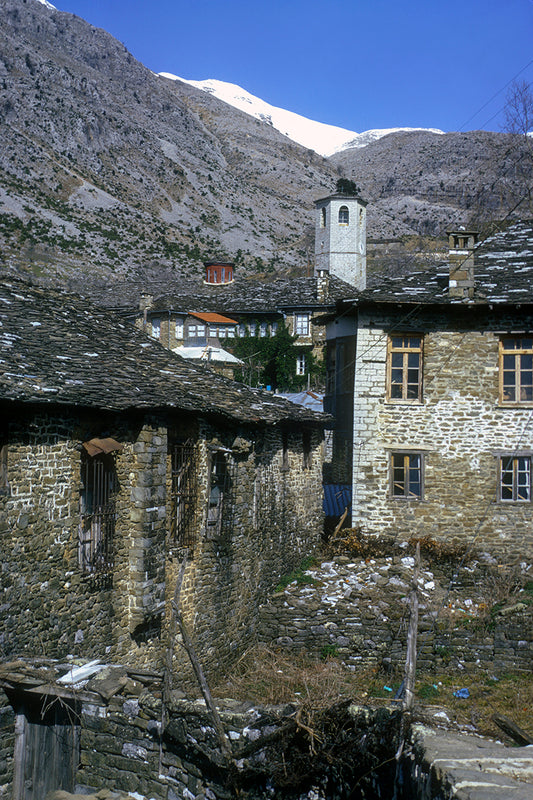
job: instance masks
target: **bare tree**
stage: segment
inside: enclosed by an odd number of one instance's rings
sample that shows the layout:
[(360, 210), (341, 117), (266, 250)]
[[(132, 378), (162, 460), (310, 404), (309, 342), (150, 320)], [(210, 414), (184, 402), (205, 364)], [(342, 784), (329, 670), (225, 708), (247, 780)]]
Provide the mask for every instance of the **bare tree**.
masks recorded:
[(515, 82), (511, 86), (507, 94), (504, 112), (504, 130), (509, 133), (518, 134), (525, 136), (533, 133), (533, 90), (530, 84), (526, 81)]

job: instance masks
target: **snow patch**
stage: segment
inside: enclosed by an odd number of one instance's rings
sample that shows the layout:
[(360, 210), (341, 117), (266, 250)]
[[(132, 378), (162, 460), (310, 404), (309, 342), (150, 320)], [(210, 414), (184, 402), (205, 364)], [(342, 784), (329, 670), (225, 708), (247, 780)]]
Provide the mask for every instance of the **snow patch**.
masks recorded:
[(440, 129), (404, 128), (375, 129), (361, 133), (309, 119), (293, 112), (270, 105), (237, 85), (213, 79), (201, 81), (188, 80), (167, 72), (160, 72), (159, 76), (172, 80), (177, 80), (213, 95), (222, 101), (272, 126), (292, 140), (326, 157), (348, 148), (363, 147), (384, 136), (395, 132), (420, 130), (442, 134)]

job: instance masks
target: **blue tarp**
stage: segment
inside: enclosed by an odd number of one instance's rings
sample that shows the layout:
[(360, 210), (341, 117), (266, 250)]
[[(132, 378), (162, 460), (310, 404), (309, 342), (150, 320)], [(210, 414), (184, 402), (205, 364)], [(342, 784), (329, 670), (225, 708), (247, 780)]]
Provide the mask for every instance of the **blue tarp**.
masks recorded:
[(348, 512), (350, 512), (352, 499), (352, 488), (350, 485), (328, 484), (323, 485), (324, 492), (323, 509), (327, 517), (340, 517), (348, 506)]

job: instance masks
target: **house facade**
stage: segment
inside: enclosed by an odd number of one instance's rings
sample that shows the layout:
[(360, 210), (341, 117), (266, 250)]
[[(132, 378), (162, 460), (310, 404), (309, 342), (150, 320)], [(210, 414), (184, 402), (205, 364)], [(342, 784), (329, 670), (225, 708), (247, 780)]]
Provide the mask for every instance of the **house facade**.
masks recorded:
[[(368, 534), (391, 534), (401, 541), (414, 537), (428, 537), (510, 559), (530, 559), (533, 554), (532, 458), (533, 452), (533, 226), (522, 222), (478, 245), (472, 231), (449, 231), (450, 263), (431, 270), (388, 281), (360, 292), (354, 302), (339, 304), (337, 322), (329, 324), (330, 410), (350, 407), (336, 452), (341, 455), (348, 440), (347, 430), (352, 427), (352, 524)], [(338, 356), (344, 347), (344, 360)]]
[[(323, 416), (266, 393), (252, 390), (191, 365), (141, 333), (102, 312), (90, 311), (81, 299), (15, 282), (4, 283), (0, 311), (3, 369), (0, 378), (2, 432), (1, 447), (0, 524), (3, 602), (0, 636), (2, 659), (37, 653), (57, 658), (80, 655), (161, 669), (169, 640), (170, 608), (178, 574), (187, 555), (181, 602), (185, 619), (207, 671), (215, 671), (220, 663), (232, 658), (253, 637), (256, 607), (286, 571), (298, 565), (319, 543), (322, 524), (321, 493)], [(182, 650), (176, 646), (172, 655), (177, 671), (188, 668)]]

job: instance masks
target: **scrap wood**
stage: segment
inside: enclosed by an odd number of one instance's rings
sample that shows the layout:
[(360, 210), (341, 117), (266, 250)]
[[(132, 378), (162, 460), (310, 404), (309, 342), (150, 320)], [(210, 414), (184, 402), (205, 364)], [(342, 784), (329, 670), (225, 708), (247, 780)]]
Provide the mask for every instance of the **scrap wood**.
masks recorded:
[(493, 722), (520, 746), (527, 746), (533, 744), (533, 737), (531, 736), (510, 719), (504, 715), (496, 713), (492, 717)]

